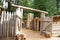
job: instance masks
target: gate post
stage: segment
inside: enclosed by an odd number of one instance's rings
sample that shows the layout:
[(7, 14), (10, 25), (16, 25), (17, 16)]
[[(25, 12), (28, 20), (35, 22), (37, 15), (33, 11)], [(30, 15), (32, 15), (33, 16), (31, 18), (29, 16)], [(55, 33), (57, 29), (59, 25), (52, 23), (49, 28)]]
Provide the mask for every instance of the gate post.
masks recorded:
[(23, 8), (20, 8), (20, 7), (16, 9), (16, 17), (17, 15), (16, 22), (16, 35), (22, 33), (22, 22), (23, 18), (22, 20), (23, 14)]
[(40, 27), (41, 25), (40, 30), (41, 35), (42, 34), (42, 30), (44, 26), (43, 21), (43, 20), (45, 17), (45, 13), (42, 12), (41, 15), (41, 22)]

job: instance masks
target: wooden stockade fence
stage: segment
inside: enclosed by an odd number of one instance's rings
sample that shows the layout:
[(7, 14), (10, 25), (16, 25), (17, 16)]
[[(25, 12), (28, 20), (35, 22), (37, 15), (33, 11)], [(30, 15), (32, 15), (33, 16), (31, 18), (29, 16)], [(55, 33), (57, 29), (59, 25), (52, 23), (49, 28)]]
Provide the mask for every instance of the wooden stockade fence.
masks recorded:
[(13, 13), (7, 11), (6, 13), (6, 11), (2, 11), (2, 15), (0, 15), (1, 17), (0, 21), (1, 19), (0, 24), (0, 37), (4, 38), (7, 37), (14, 37), (15, 35), (15, 31), (16, 21), (16, 17), (15, 13), (11, 12)]
[(9, 12), (4, 10), (1, 12), (0, 19), (0, 39), (3, 40), (15, 40), (15, 36), (18, 34), (22, 33), (22, 19), (23, 9), (19, 8), (17, 8), (15, 12)]

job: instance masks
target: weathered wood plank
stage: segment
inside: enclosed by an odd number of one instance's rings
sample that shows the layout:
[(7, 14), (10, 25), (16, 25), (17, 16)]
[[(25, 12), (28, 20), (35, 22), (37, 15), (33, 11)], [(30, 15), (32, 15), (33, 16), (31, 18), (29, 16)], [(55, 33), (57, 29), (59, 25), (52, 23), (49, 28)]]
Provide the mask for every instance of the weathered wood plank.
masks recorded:
[(20, 8), (18, 7), (25, 9), (25, 10), (29, 10), (37, 12), (40, 12), (38, 13), (42, 12), (46, 14), (47, 14), (49, 13), (41, 10), (39, 10), (27, 7), (25, 7), (20, 5), (16, 5), (12, 4), (13, 8), (14, 7)]

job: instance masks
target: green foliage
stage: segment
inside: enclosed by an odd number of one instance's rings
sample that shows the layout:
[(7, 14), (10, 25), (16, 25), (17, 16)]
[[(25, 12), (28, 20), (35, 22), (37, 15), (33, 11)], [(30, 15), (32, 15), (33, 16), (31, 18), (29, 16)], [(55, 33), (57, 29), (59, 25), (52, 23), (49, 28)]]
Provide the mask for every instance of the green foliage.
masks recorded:
[(12, 7), (11, 3), (12, 2), (8, 1), (8, 8), (6, 10), (10, 12), (13, 12), (17, 9), (13, 7)]
[[(56, 6), (57, 2), (56, 0), (34, 0), (33, 3), (33, 8), (34, 8), (46, 11), (50, 14), (47, 15), (50, 16), (57, 15), (57, 10), (58, 12), (57, 8), (57, 4)], [(37, 15), (36, 13), (35, 15)]]
[(57, 2), (56, 0), (47, 0), (46, 5), (46, 11), (49, 12), (48, 16), (58, 15), (57, 14), (57, 10), (58, 12), (57, 8), (57, 4), (56, 6)]
[(15, 4), (25, 6), (30, 7), (31, 5), (31, 0), (15, 0)]
[(2, 4), (1, 0), (0, 1), (0, 6), (2, 6)]
[[(34, 0), (33, 3), (32, 7), (36, 9), (42, 10), (46, 11), (46, 0)], [(34, 15), (34, 17), (40, 17), (40, 13), (35, 12)]]
[(33, 3), (33, 8), (39, 9), (42, 10), (46, 10), (46, 5), (45, 7), (46, 3), (46, 0), (34, 0)]

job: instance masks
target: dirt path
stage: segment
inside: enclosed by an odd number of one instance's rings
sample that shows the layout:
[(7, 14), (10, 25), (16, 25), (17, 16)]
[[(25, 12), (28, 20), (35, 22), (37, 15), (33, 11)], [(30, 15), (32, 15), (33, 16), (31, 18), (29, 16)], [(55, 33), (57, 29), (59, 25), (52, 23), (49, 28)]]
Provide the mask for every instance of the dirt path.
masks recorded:
[(60, 40), (60, 38), (55, 37), (47, 38), (46, 38), (39, 34), (41, 33), (34, 31), (26, 29), (23, 29), (23, 33), (25, 33), (27, 38), (27, 40)]

